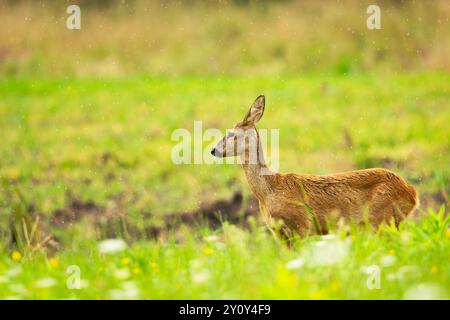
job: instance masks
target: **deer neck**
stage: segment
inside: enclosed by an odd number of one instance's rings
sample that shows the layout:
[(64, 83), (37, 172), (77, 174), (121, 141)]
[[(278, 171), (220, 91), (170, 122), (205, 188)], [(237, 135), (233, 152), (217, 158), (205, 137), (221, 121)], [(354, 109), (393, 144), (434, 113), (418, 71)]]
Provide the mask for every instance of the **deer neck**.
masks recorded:
[(249, 185), (251, 190), (258, 200), (264, 203), (264, 199), (271, 193), (273, 189), (273, 185), (274, 177), (275, 173), (271, 171), (265, 162), (263, 151), (261, 144), (259, 140), (259, 136), (257, 133), (257, 157), (256, 161), (250, 161), (251, 158), (247, 149), (245, 153), (245, 156), (241, 156), (241, 162)]

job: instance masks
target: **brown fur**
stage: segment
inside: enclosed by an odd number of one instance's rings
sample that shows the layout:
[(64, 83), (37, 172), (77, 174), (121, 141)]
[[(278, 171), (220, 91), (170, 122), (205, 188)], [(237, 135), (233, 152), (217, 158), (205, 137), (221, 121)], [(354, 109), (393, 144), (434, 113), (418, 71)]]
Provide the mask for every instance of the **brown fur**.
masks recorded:
[[(265, 103), (264, 96), (259, 96), (253, 105), (244, 120), (236, 125), (235, 129), (256, 130), (258, 159), (257, 163), (249, 163), (249, 149), (246, 145), (244, 154), (236, 154), (238, 149), (234, 146), (232, 155), (240, 155), (243, 160), (243, 167), (251, 190), (258, 199), (261, 211), (267, 223), (271, 225), (273, 220), (281, 220), (283, 224), (280, 230), (284, 236), (290, 237), (292, 229), (301, 236), (306, 236), (312, 234), (327, 234), (329, 226), (341, 220), (350, 223), (358, 225), (369, 225), (375, 230), (383, 223), (394, 222), (396, 226), (418, 206), (419, 202), (416, 190), (395, 173), (385, 169), (377, 168), (324, 175), (319, 175), (288, 173), (274, 173), (267, 175), (261, 175), (262, 169), (268, 170), (265, 164), (258, 133), (254, 125), (261, 117), (264, 111)], [(227, 156), (227, 150), (218, 150), (218, 155)]]

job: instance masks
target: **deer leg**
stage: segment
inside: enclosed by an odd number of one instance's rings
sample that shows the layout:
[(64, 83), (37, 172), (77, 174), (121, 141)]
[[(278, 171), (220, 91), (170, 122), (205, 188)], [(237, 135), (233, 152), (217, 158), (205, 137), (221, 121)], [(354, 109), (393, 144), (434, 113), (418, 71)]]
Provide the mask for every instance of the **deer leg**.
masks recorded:
[(293, 240), (292, 236), (293, 236), (291, 229), (285, 224), (284, 224), (277, 230), (278, 232), (278, 234), (283, 241), (284, 242), (285, 242), (289, 249), (292, 248), (293, 244)]
[[(302, 238), (307, 236), (311, 233), (312, 223), (308, 218), (308, 216), (305, 211), (303, 207), (290, 205), (283, 208), (283, 211), (278, 211), (273, 214), (274, 218), (281, 220), (283, 223), (282, 228), (284, 235), (288, 234), (291, 239), (293, 235), (291, 231), (295, 231)], [(287, 234), (287, 230), (289, 230)]]
[(369, 217), (369, 221), (371, 225), (374, 229), (376, 231), (382, 223), (390, 224), (393, 219), (396, 227), (398, 228), (400, 223), (404, 220), (407, 215), (413, 210), (414, 206), (415, 205), (407, 202), (403, 202), (400, 200), (393, 200), (390, 194), (385, 192), (383, 187), (380, 187), (380, 189), (375, 191), (375, 195), (372, 199), (372, 205), (370, 209)]
[(373, 193), (370, 205), (368, 209), (368, 216), (364, 217), (364, 221), (368, 223), (374, 231), (377, 231), (380, 225), (384, 222), (389, 222), (392, 217), (392, 212), (391, 208), (392, 202), (391, 197), (384, 185), (380, 185), (376, 187)]

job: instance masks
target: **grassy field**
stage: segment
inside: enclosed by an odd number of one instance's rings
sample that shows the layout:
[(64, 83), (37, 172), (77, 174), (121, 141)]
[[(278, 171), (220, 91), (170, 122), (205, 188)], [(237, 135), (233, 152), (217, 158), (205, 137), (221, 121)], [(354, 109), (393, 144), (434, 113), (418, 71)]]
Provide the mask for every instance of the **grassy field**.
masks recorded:
[[(450, 62), (449, 1), (377, 1), (382, 10), (382, 29), (370, 31), (366, 25), (368, 1), (195, 1), (79, 1), (82, 19), (80, 31), (65, 28), (67, 1), (0, 1), (0, 299), (63, 299), (204, 298), (375, 299), (450, 298), (450, 221), (447, 208), (450, 204)], [(174, 165), (170, 154), (178, 141), (172, 141), (173, 131), (182, 127), (192, 133), (195, 121), (201, 121), (203, 131), (214, 127), (224, 132), (242, 119), (257, 95), (266, 95), (266, 111), (257, 128), (279, 129), (280, 171), (322, 174), (373, 167), (395, 170), (419, 191), (421, 206), (398, 230), (385, 225), (377, 234), (349, 227), (334, 231), (329, 235), (298, 240), (290, 251), (265, 229), (239, 165), (198, 164)], [(211, 144), (205, 140), (202, 149)]]
[[(193, 130), (193, 120), (202, 120), (204, 129), (218, 128), (224, 132), (240, 120), (257, 94), (264, 93), (267, 97), (267, 113), (259, 128), (280, 128), (280, 170), (316, 173), (320, 174), (376, 166), (384, 166), (398, 171), (424, 194), (438, 194), (449, 189), (450, 136), (447, 127), (450, 116), (448, 85), (450, 77), (447, 73), (419, 73), (410, 75), (328, 76), (324, 75), (268, 77), (223, 77), (139, 78), (124, 80), (102, 80), (88, 79), (76, 80), (0, 79), (0, 125), (4, 146), (0, 151), (1, 164), (0, 172), (5, 188), (13, 182), (25, 196), (32, 190), (29, 200), (42, 212), (47, 215), (64, 206), (67, 194), (86, 200), (94, 200), (98, 205), (107, 207), (111, 199), (121, 200), (131, 214), (149, 210), (156, 214), (195, 208), (199, 201), (230, 195), (230, 188), (248, 190), (241, 167), (234, 165), (174, 165), (171, 159), (171, 149), (177, 142), (171, 140), (171, 133), (178, 128)], [(4, 202), (13, 201), (14, 197), (3, 192), (0, 196)]]
[[(35, 254), (21, 258), (16, 256), (12, 259), (4, 255), (0, 258), (0, 298), (47, 298), (134, 299), (138, 298), (157, 299), (185, 298), (190, 299), (350, 299), (449, 299), (448, 290), (450, 283), (450, 270), (447, 262), (450, 245), (449, 218), (444, 219), (442, 210), (440, 215), (432, 213), (418, 223), (404, 224), (399, 231), (388, 228), (377, 236), (366, 232), (354, 232), (348, 237), (339, 233), (333, 237), (311, 238), (298, 243), (295, 249), (289, 250), (258, 227), (250, 232), (226, 224), (220, 232), (212, 234), (204, 230), (181, 245), (173, 242), (157, 243), (137, 243), (121, 250), (116, 246), (117, 251), (111, 252), (91, 241), (79, 242), (75, 248), (64, 251), (49, 260), (42, 254)], [(378, 265), (380, 272), (379, 289), (370, 285), (370, 266)], [(77, 273), (81, 276), (80, 289), (70, 289), (71, 278)]]
[[(408, 294), (430, 294), (434, 297), (448, 297), (450, 282), (447, 260), (449, 249), (449, 219), (429, 215), (428, 208), (437, 212), (448, 196), (449, 184), (450, 137), (447, 126), (450, 119), (448, 83), (450, 78), (446, 73), (417, 73), (404, 75), (332, 76), (322, 75), (249, 78), (233, 76), (216, 78), (184, 77), (135, 78), (127, 80), (65, 79), (1, 79), (0, 125), (3, 144), (0, 155), (2, 243), (4, 247), (0, 259), (0, 291), (3, 298), (280, 298), (401, 298)], [(228, 128), (241, 118), (255, 95), (262, 92), (267, 96), (266, 116), (258, 126), (262, 128), (280, 128), (280, 171), (323, 173), (381, 165), (397, 171), (419, 189), (423, 206), (416, 216), (398, 232), (391, 231), (377, 235), (356, 231), (344, 240), (338, 232), (336, 240), (326, 240), (323, 248), (317, 238), (298, 242), (297, 249), (289, 251), (263, 231), (257, 218), (253, 230), (232, 226), (217, 231), (201, 228), (194, 235), (182, 227), (183, 240), (147, 241), (127, 232), (127, 227), (115, 235), (125, 238), (130, 246), (114, 255), (98, 252), (98, 242), (106, 237), (101, 224), (94, 223), (93, 216), (115, 221), (126, 214), (130, 224), (141, 228), (145, 225), (160, 223), (163, 215), (195, 209), (202, 202), (229, 197), (234, 190), (243, 190), (247, 199), (248, 189), (241, 167), (234, 165), (174, 165), (171, 161), (171, 132), (177, 128), (192, 129), (194, 120), (202, 120), (204, 127)], [(93, 214), (75, 219), (64, 225), (47, 222), (73, 199), (94, 207)], [(37, 236), (28, 243), (23, 233), (31, 234), (36, 216), (41, 218), (41, 241), (48, 232), (58, 240), (58, 249), (46, 251), (37, 249)], [(366, 285), (367, 275), (360, 269), (372, 264), (381, 266), (381, 290), (369, 290)], [(80, 266), (83, 289), (67, 290), (67, 269), (70, 265)], [(18, 230), (22, 240), (10, 247), (13, 230)]]
[(340, 74), (363, 73), (376, 69), (382, 72), (402, 72), (414, 69), (449, 69), (450, 41), (450, 6), (447, 0), (421, 1), (399, 1), (382, 0), (376, 1), (382, 10), (382, 30), (371, 31), (366, 26), (367, 8), (373, 1), (347, 0), (345, 4), (335, 0), (307, 1), (236, 0), (230, 1), (175, 1), (109, 0), (105, 1), (85, 0), (78, 1), (82, 12), (81, 30), (71, 31), (65, 29), (67, 1), (0, 1), (0, 72), (10, 76), (51, 74), (65, 77), (69, 75), (123, 77), (130, 74), (199, 75), (233, 74), (238, 75), (269, 75), (320, 71)]

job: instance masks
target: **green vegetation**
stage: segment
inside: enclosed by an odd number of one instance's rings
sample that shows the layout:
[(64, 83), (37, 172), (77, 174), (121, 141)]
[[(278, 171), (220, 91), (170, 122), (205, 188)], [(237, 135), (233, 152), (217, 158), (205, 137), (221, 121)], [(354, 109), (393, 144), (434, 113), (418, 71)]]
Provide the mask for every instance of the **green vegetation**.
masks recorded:
[[(266, 232), (258, 228), (250, 232), (225, 224), (223, 230), (214, 234), (204, 231), (189, 237), (182, 245), (171, 241), (163, 243), (137, 243), (130, 248), (122, 248), (116, 244), (104, 245), (89, 241), (79, 242), (75, 248), (63, 251), (55, 257), (48, 259), (43, 254), (34, 254), (23, 257), (13, 255), (14, 260), (6, 256), (0, 257), (0, 298), (80, 298), (103, 299), (145, 298), (162, 299), (179, 298), (226, 299), (245, 298), (290, 299), (294, 298), (315, 299), (363, 298), (378, 299), (424, 298), (445, 299), (449, 297), (450, 275), (448, 256), (450, 245), (449, 216), (444, 219), (443, 209), (439, 214), (431, 212), (417, 223), (412, 222), (402, 225), (399, 231), (394, 228), (386, 228), (377, 235), (362, 231), (353, 232), (347, 238), (343, 233), (322, 238), (312, 237), (302, 241), (292, 250), (277, 242)], [(379, 289), (376, 289), (377, 282), (371, 278), (374, 264), (380, 268)], [(81, 289), (67, 289), (74, 284), (72, 277), (79, 271)]]
[[(178, 141), (171, 141), (171, 133), (178, 128), (193, 130), (193, 120), (202, 120), (204, 129), (211, 128), (228, 129), (242, 119), (249, 105), (258, 93), (267, 95), (267, 113), (258, 126), (262, 128), (280, 128), (280, 170), (305, 172), (321, 174), (374, 166), (384, 166), (395, 170), (416, 186), (423, 196), (449, 189), (450, 136), (447, 127), (450, 117), (448, 85), (450, 76), (444, 73), (422, 73), (409, 75), (327, 76), (285, 76), (280, 78), (262, 77), (255, 78), (232, 76), (225, 77), (137, 78), (122, 80), (98, 80), (92, 79), (72, 80), (0, 79), (0, 127), (4, 147), (0, 151), (0, 174), (4, 188), (11, 190), (11, 185), (17, 186), (27, 201), (46, 215), (63, 206), (68, 192), (86, 201), (91, 200), (102, 206), (114, 205), (108, 200), (119, 199), (128, 213), (137, 215), (146, 210), (156, 214), (195, 208), (200, 200), (210, 200), (231, 195), (230, 182), (234, 189), (248, 190), (242, 170), (238, 165), (174, 165), (171, 159), (171, 149)], [(0, 198), (8, 204), (15, 201), (14, 192), (1, 192)]]
[[(126, 80), (66, 80), (8, 79), (0, 82), (2, 100), (0, 105), (2, 141), (0, 174), (2, 183), (1, 214), (5, 246), (10, 235), (7, 226), (14, 214), (31, 217), (30, 226), (36, 213), (48, 218), (67, 204), (71, 197), (93, 202), (107, 213), (127, 214), (139, 226), (150, 221), (143, 221), (143, 213), (150, 212), (157, 218), (169, 212), (193, 209), (199, 202), (228, 196), (236, 189), (248, 190), (241, 168), (236, 165), (174, 165), (171, 161), (171, 132), (178, 127), (192, 128), (194, 119), (203, 119), (205, 127), (228, 128), (242, 117), (256, 93), (263, 92), (268, 96), (266, 115), (259, 127), (280, 128), (281, 170), (323, 173), (369, 166), (386, 166), (398, 171), (420, 190), (423, 210), (437, 205), (438, 196), (449, 189), (449, 137), (446, 125), (450, 119), (448, 75), (435, 73), (391, 76), (328, 77), (324, 76), (269, 78), (222, 77), (218, 78), (141, 78)], [(96, 248), (101, 232), (87, 220), (76, 222), (64, 229), (50, 224), (62, 247), (52, 258), (60, 260), (58, 268), (49, 267), (45, 253), (29, 254), (26, 246), (19, 252), (26, 255), (20, 263), (11, 260), (11, 248), (5, 247), (0, 263), (2, 297), (43, 298), (117, 298), (135, 294), (149, 298), (259, 298), (401, 298), (409, 287), (426, 281), (448, 289), (450, 282), (447, 262), (449, 246), (448, 220), (437, 228), (424, 226), (438, 224), (431, 216), (416, 223), (412, 221), (399, 233), (375, 236), (354, 231), (346, 260), (325, 268), (305, 267), (295, 271), (287, 271), (284, 266), (303, 252), (312, 238), (300, 243), (297, 250), (287, 251), (266, 234), (232, 228), (216, 234), (223, 240), (206, 244), (199, 235), (188, 237), (183, 243), (134, 241), (130, 248), (114, 256), (98, 254)], [(393, 249), (395, 253), (395, 265), (383, 268), (382, 290), (368, 290), (365, 284), (366, 275), (357, 271), (365, 265), (375, 264)], [(88, 287), (78, 291), (66, 290), (66, 267), (74, 264), (80, 266)], [(196, 284), (192, 277), (204, 277), (208, 278), (205, 283)], [(204, 247), (211, 247), (212, 255), (201, 253)], [(398, 276), (412, 265), (412, 274)], [(35, 212), (27, 211), (30, 204)]]
[(81, 30), (71, 31), (65, 28), (67, 1), (41, 1), (42, 5), (29, 1), (0, 1), (0, 72), (10, 75), (55, 75), (64, 77), (69, 75), (121, 77), (131, 74), (198, 75), (241, 74), (250, 75), (272, 75), (289, 73), (326, 72), (339, 74), (360, 73), (376, 70), (383, 72), (402, 72), (416, 69), (437, 70), (450, 69), (450, 19), (450, 7), (447, 0), (423, 1), (377, 1), (382, 11), (382, 29), (374, 31), (366, 28), (367, 8), (373, 1), (348, 0), (343, 3), (334, 0), (316, 1), (206, 1), (198, 0), (178, 1), (156, 0), (152, 1), (86, 0), (77, 2), (81, 9)]
[[(448, 213), (450, 186), (450, 96), (448, 3), (382, 2), (383, 30), (371, 32), (365, 28), (365, 3), (309, 2), (236, 1), (225, 5), (192, 1), (188, 5), (135, 2), (82, 2), (82, 30), (65, 30), (65, 4), (0, 1), (0, 298), (261, 298), (352, 299), (450, 298), (450, 224)], [(280, 130), (280, 170), (321, 174), (379, 166), (396, 171), (418, 189), (422, 206), (399, 230), (386, 226), (377, 235), (364, 230), (336, 230), (332, 235), (298, 240), (291, 251), (272, 237), (257, 217), (250, 217), (250, 224), (230, 224), (225, 212), (218, 213), (224, 221), (220, 228), (185, 223), (174, 228), (165, 220), (221, 199), (229, 199), (234, 192), (243, 191), (244, 204), (238, 213), (242, 214), (251, 199), (242, 169), (237, 165), (175, 165), (171, 159), (173, 130), (183, 127), (192, 132), (195, 120), (201, 120), (203, 127), (225, 130), (241, 120), (256, 95), (266, 94), (266, 113), (257, 127)], [(381, 272), (380, 289), (369, 290), (367, 267), (377, 265)], [(79, 267), (82, 289), (70, 290), (66, 285)], [(151, 234), (152, 228), (167, 228), (157, 241)], [(123, 239), (108, 249), (107, 238)]]

